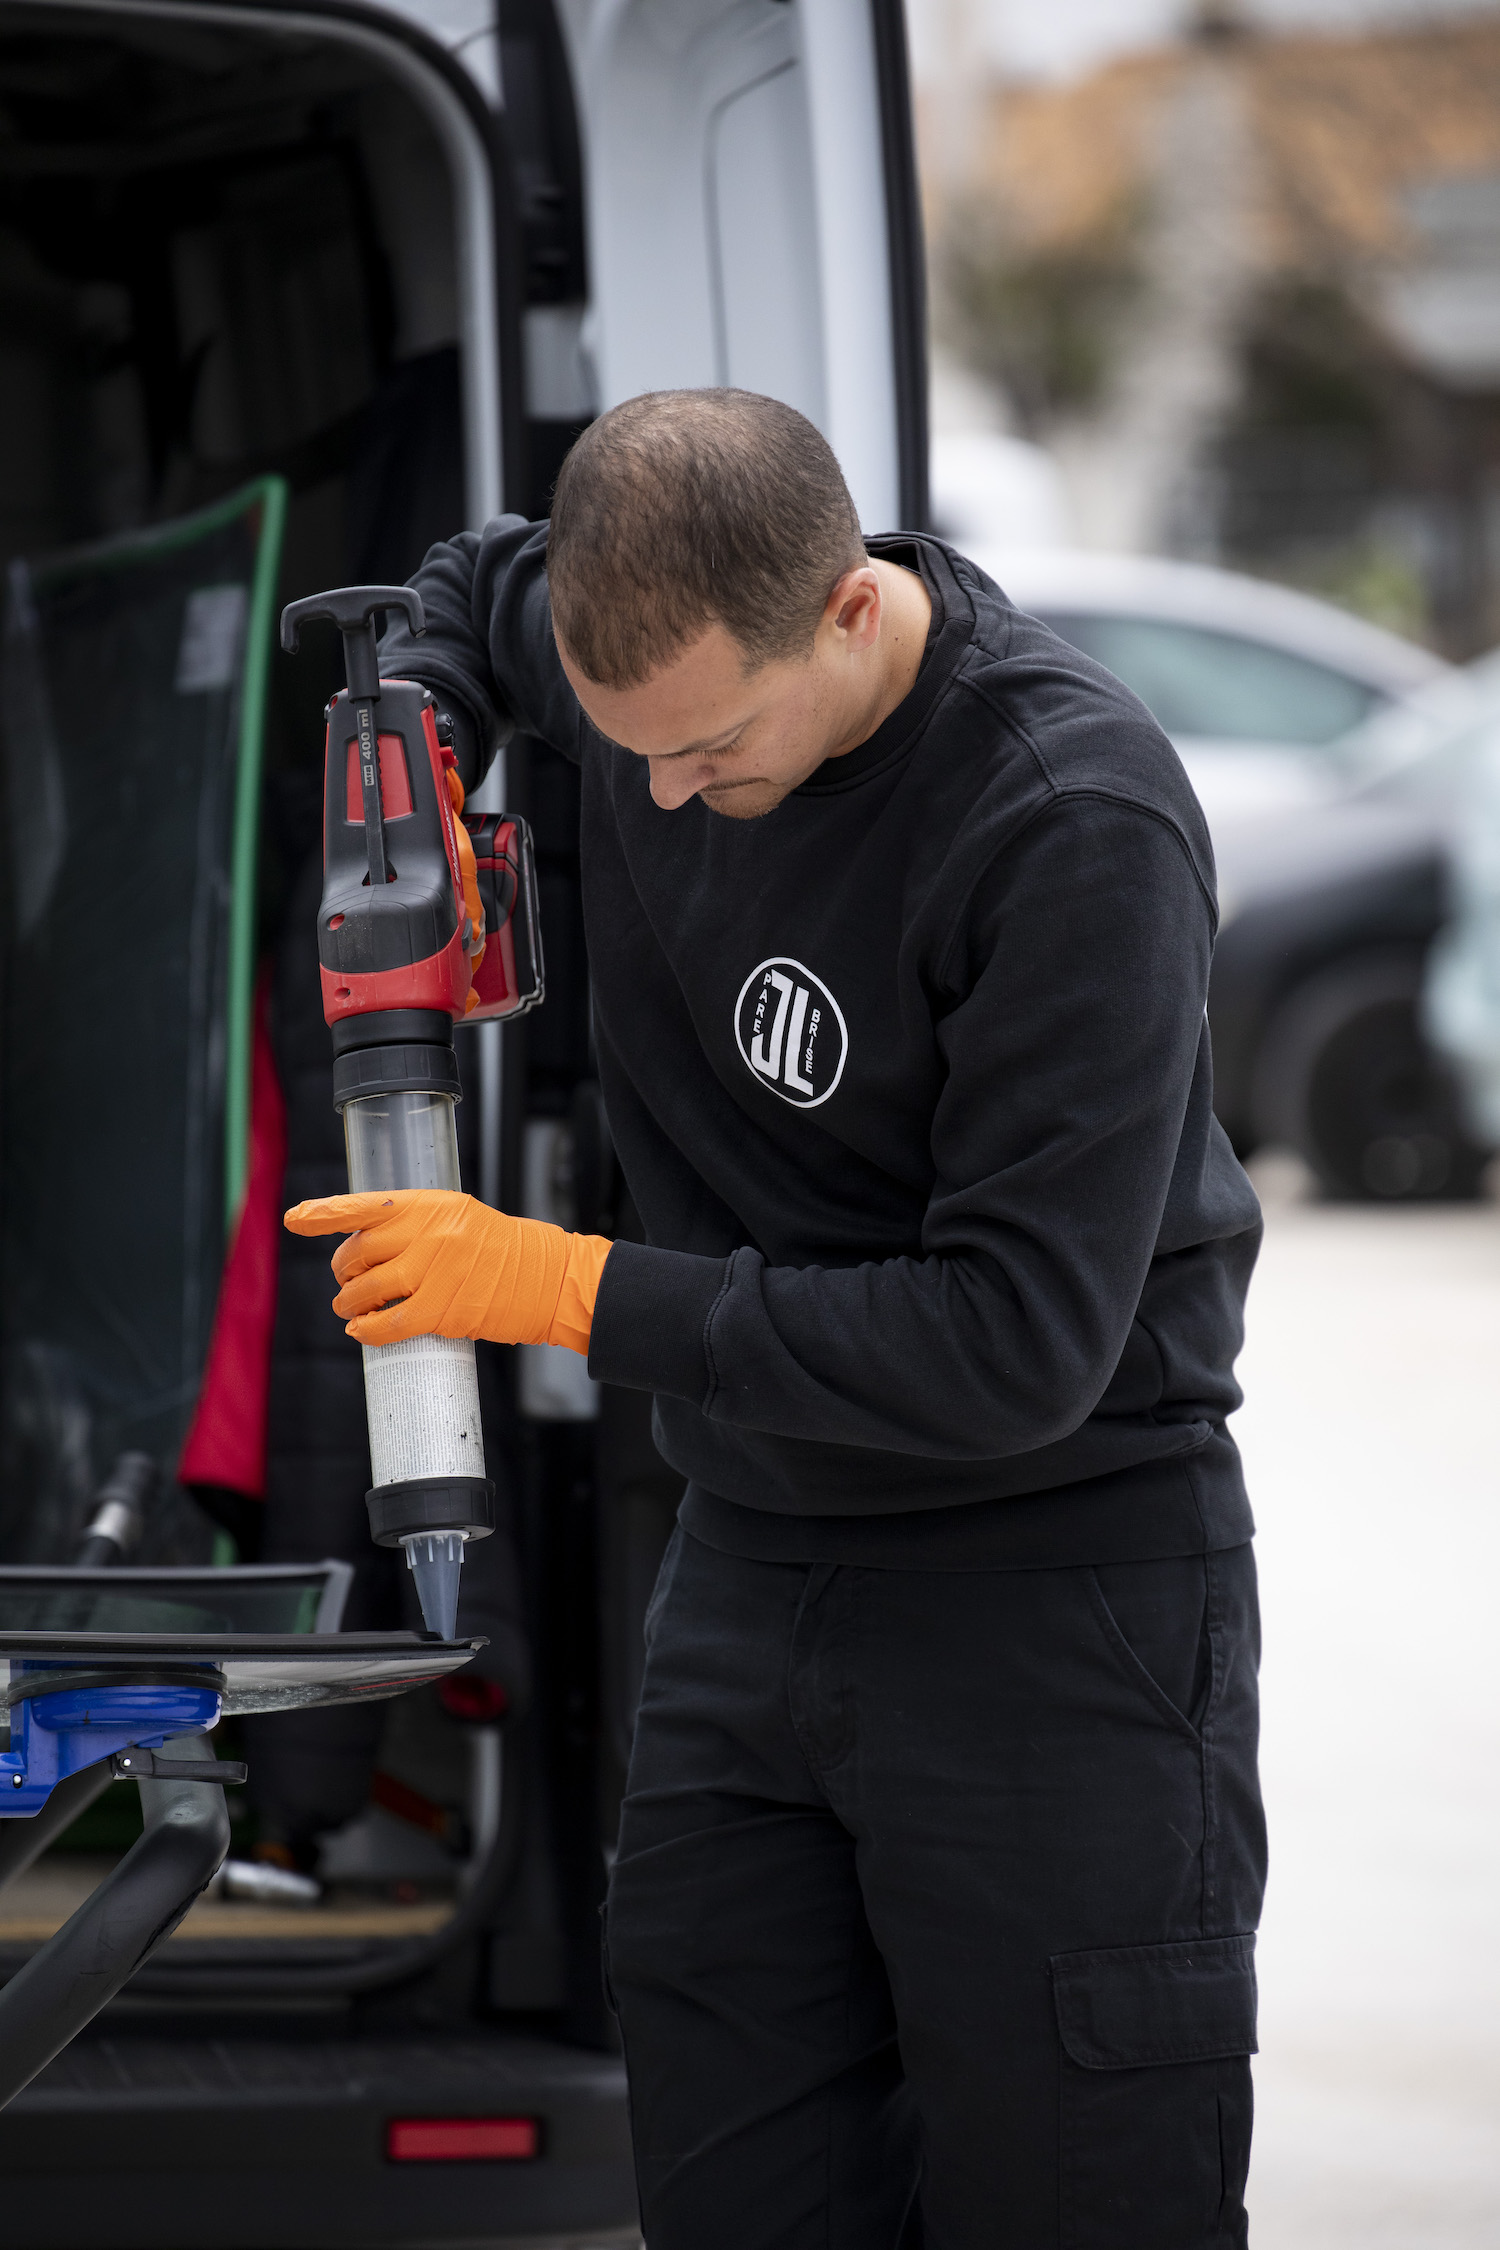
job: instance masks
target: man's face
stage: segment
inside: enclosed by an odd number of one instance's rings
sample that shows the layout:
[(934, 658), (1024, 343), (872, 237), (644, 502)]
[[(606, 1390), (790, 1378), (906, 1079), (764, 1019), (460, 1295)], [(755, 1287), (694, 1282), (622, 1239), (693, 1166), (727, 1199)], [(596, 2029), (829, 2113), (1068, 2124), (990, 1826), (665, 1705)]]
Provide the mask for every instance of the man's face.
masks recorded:
[(586, 714), (605, 739), (648, 759), (652, 800), (671, 811), (698, 795), (713, 812), (750, 820), (770, 812), (830, 756), (853, 746), (862, 720), (859, 659), (879, 635), (880, 591), (874, 572), (867, 568), (849, 572), (835, 588), (808, 654), (746, 670), (741, 648), (716, 621), (675, 659), (630, 689), (605, 688), (583, 674), (559, 638), (560, 660)]

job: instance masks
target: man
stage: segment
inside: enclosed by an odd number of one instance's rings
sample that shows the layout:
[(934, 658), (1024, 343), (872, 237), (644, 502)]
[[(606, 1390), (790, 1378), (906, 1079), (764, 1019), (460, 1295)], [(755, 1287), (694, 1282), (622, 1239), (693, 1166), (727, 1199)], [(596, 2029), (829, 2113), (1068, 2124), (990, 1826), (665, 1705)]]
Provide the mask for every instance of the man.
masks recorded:
[(935, 539), (862, 537), (835, 460), (811, 424), (775, 401), (718, 390), (640, 397), (596, 421), (564, 465), (550, 528), (504, 519), (431, 552), (418, 575), (429, 634), (387, 639), (382, 668), (428, 682), (469, 728), (468, 771), (504, 714), (583, 765), (583, 872), (600, 1068), (615, 1143), (649, 1241), (608, 1245), (436, 1194), (335, 1198), (290, 1214), (303, 1232), (361, 1229), (336, 1252), (337, 1308), (369, 1343), (425, 1331), (571, 1343), (600, 1380), (654, 1391), (659, 1445), (690, 1483), (647, 1621), (648, 1663), (608, 1910), (607, 1971), (623, 2029), (645, 2232), (652, 2250), (1200, 2250), (1244, 2242), (1254, 2004), (1251, 1950), (1264, 1870), (1256, 1771), (1253, 1528), (1226, 1419), (1259, 1212), (1213, 1114), (1204, 1003), (1216, 908), (1205, 824), (1175, 756), (1141, 705)]

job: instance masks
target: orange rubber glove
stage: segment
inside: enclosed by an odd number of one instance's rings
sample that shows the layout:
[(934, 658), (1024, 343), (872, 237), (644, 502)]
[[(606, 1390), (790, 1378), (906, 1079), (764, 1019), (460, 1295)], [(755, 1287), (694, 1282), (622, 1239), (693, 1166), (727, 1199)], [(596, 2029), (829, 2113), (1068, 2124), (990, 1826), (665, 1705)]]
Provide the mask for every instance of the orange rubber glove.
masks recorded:
[(357, 1342), (374, 1346), (425, 1334), (486, 1339), (501, 1343), (554, 1343), (587, 1355), (595, 1299), (611, 1243), (602, 1237), (571, 1234), (556, 1225), (510, 1216), (457, 1191), (411, 1189), (341, 1195), (303, 1202), (284, 1214), (287, 1229), (303, 1236), (348, 1233), (330, 1263), (341, 1288), (333, 1306)]

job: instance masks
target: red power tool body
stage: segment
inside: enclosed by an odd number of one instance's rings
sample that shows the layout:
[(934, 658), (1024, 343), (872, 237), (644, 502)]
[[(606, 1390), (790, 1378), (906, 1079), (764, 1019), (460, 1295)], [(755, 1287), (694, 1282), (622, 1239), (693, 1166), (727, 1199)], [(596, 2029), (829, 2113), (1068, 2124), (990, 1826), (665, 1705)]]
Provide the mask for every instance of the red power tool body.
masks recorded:
[[(375, 697), (346, 686), (329, 703), (325, 758), (324, 890), (317, 932), (324, 1013), (330, 1026), (383, 1011), (437, 1010), (455, 1021), (480, 1021), (522, 1014), (542, 1000), (544, 988), (532, 844), (525, 821), (495, 814), (467, 814), (464, 824), (473, 843), (486, 922), (484, 952), (473, 962), (456, 827), (444, 769), (453, 765), (452, 730), (429, 690), (413, 682), (379, 678)], [(320, 596), (294, 609), (342, 620), (349, 608), (409, 590), (366, 588)]]

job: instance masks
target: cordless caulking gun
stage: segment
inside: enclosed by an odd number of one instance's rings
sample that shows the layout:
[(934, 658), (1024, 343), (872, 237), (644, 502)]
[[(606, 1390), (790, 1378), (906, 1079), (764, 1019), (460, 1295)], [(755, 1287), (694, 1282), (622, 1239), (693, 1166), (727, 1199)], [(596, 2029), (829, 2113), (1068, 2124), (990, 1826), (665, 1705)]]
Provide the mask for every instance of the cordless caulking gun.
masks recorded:
[[(544, 996), (532, 845), (525, 822), (489, 814), (464, 816), (475, 855), (485, 928), (476, 931), (465, 898), (458, 833), (445, 771), (454, 764), (452, 725), (423, 686), (379, 677), (374, 616), (399, 609), (416, 635), (425, 631), (421, 598), (410, 588), (369, 586), (324, 592), (286, 606), (281, 619), (282, 647), (295, 653), (303, 623), (327, 619), (342, 632), (347, 683), (327, 707), (324, 820), (324, 883), (317, 925), (323, 1008), (334, 1042), (334, 1104), (342, 1113), (351, 1191), (461, 1187), (454, 1104), (462, 1097), (453, 1025), (519, 1016)], [(426, 1335), (362, 1350), (374, 1488), (366, 1495), (372, 1534), (379, 1545), (404, 1547), (428, 1631), (454, 1638), (464, 1543), (493, 1530), (493, 1490), (486, 1477), (473, 1342)]]

